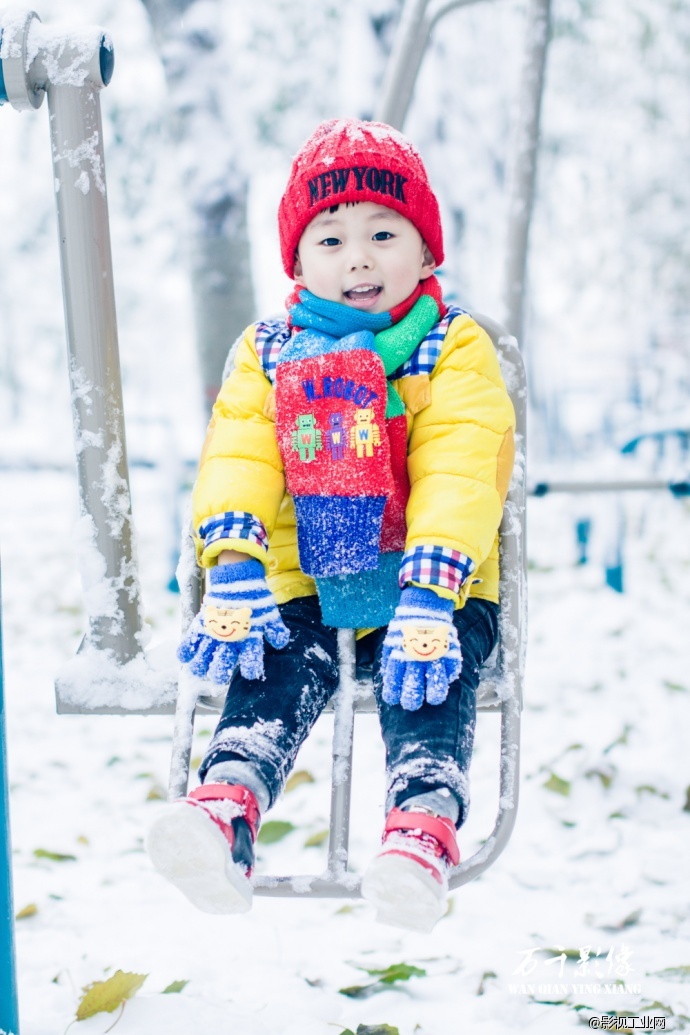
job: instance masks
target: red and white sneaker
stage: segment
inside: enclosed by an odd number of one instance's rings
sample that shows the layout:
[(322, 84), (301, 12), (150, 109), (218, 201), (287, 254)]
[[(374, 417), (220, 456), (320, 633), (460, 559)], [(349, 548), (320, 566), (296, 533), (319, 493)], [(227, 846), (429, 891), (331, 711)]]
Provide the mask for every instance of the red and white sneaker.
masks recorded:
[(378, 921), (396, 926), (430, 932), (446, 911), (448, 887), (448, 871), (460, 861), (454, 824), (448, 819), (424, 812), (404, 811), (396, 807), (388, 814), (384, 830), (382, 849), (366, 870), (362, 883), (362, 896), (376, 908)]
[(179, 889), (198, 909), (210, 913), (237, 913), (249, 911), (252, 901), (252, 887), (250, 881), (254, 859), (254, 846), (260, 822), (260, 811), (254, 794), (242, 785), (208, 784), (195, 789), (188, 796), (173, 804), (153, 822), (146, 837), (146, 850), (156, 870)]

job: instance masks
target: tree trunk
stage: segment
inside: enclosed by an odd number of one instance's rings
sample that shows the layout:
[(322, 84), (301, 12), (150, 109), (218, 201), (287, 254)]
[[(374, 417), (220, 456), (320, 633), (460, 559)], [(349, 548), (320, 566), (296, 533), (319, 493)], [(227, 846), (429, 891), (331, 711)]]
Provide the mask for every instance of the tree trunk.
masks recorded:
[(522, 74), (520, 104), (513, 162), (509, 208), (504, 298), (506, 327), (522, 346), (523, 342), (527, 263), (530, 225), (534, 205), (539, 139), (541, 104), (543, 91), (546, 57), (550, 31), (550, 12), (551, 0), (529, 0), (527, 33)]
[(256, 317), (247, 226), (247, 180), (235, 157), (241, 147), (232, 123), (229, 99), (231, 79), (222, 27), (220, 0), (142, 0), (151, 21), (163, 65), (170, 98), (170, 128), (189, 215), (188, 243), (199, 360), (205, 403), (209, 411), (216, 397), (229, 347), (244, 327)]

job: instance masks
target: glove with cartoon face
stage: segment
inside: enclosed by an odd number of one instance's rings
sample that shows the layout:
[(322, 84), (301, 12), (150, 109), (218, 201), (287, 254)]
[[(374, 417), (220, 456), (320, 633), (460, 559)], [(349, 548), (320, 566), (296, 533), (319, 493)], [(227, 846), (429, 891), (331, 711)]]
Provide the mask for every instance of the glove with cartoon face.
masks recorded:
[(452, 620), (454, 606), (452, 601), (440, 597), (430, 589), (409, 586), (404, 589), (383, 643), (381, 666), (383, 684), (382, 699), (390, 705), (399, 704), (406, 710), (418, 710), (426, 700), (429, 704), (440, 704), (446, 699), (450, 683), (458, 677), (462, 668), (462, 658), (458, 636)]
[(189, 665), (191, 672), (198, 676), (209, 676), (215, 683), (227, 685), (237, 662), (243, 677), (250, 679), (264, 679), (264, 639), (278, 650), (289, 642), (290, 635), (280, 616), (275, 600), (267, 585), (263, 566), (258, 560), (249, 559), (243, 562), (218, 565), (210, 570), (208, 590), (204, 597), (200, 611), (193, 621), (177, 652), (179, 660)]

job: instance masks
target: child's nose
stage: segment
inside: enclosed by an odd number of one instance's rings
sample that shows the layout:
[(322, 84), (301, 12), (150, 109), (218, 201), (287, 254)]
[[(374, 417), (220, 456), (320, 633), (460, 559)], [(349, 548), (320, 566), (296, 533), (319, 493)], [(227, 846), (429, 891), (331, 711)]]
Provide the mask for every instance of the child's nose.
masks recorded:
[(353, 245), (348, 256), (351, 271), (358, 269), (371, 269), (373, 265), (373, 257), (367, 248), (361, 245)]
[(370, 261), (367, 257), (363, 256), (356, 259), (352, 259), (350, 267), (353, 272), (359, 269), (368, 270), (372, 267)]

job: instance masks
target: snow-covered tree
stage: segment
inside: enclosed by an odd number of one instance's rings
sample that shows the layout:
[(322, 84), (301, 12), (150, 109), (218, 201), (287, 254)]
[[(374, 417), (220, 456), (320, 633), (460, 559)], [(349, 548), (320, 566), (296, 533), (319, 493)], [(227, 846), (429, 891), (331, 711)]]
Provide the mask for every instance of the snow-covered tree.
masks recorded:
[(238, 108), (232, 56), (224, 36), (221, 0), (143, 0), (151, 20), (169, 91), (169, 125), (172, 145), (188, 215), (187, 248), (193, 290), (197, 343), (205, 401), (209, 411), (219, 390), (228, 344), (255, 316), (247, 226), (247, 175), (240, 157), (244, 142), (234, 112)]

